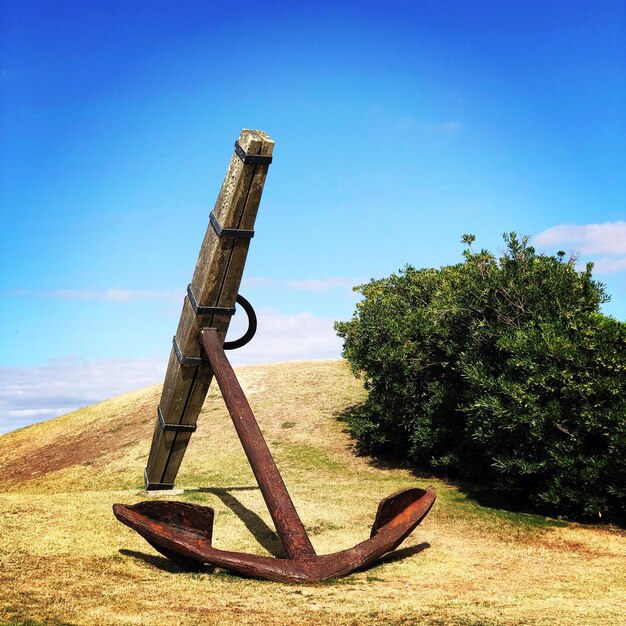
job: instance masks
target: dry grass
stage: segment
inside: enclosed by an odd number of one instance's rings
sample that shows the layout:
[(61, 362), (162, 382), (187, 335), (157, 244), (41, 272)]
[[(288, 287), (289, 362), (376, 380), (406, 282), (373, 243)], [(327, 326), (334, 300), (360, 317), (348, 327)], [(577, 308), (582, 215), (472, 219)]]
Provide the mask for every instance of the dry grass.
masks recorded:
[[(367, 537), (379, 499), (408, 485), (433, 483), (440, 497), (432, 512), (398, 551), (371, 569), (328, 584), (293, 586), (239, 578), (226, 572), (192, 574), (180, 572), (131, 530), (115, 521), (110, 508), (114, 502), (132, 503), (143, 499), (142, 476), (152, 431), (159, 387), (148, 388), (0, 437), (0, 622), (20, 624), (299, 624), (542, 625), (625, 624), (620, 612), (626, 592), (626, 541), (621, 530), (559, 523), (536, 516), (514, 514), (479, 506), (450, 484), (416, 477), (404, 469), (380, 469), (351, 453), (350, 441), (336, 415), (361, 398), (363, 393), (342, 362), (330, 361), (241, 368), (238, 373), (317, 551), (322, 553), (345, 548)], [(182, 499), (212, 506), (216, 511), (214, 544), (222, 548), (264, 553), (278, 548), (270, 520), (218, 392), (214, 389), (207, 401), (177, 482), (186, 489)]]

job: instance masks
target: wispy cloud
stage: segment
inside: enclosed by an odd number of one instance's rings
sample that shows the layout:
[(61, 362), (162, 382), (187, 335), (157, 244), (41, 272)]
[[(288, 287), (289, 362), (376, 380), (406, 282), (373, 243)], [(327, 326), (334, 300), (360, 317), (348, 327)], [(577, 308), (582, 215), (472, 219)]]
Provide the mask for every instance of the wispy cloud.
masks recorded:
[(336, 277), (301, 279), (281, 279), (257, 277), (244, 279), (243, 284), (245, 288), (270, 288), (312, 292), (323, 292), (337, 290), (351, 290), (353, 286), (366, 282), (364, 278)]
[(589, 256), (594, 262), (596, 272), (604, 274), (626, 270), (626, 221), (621, 221), (596, 224), (578, 225), (562, 224), (543, 231), (534, 237), (535, 244), (542, 246), (559, 246), (572, 248), (584, 255)]
[(281, 286), (283, 282), (279, 280), (274, 278), (260, 277), (253, 277), (249, 278), (244, 278), (242, 283), (243, 287), (252, 289), (253, 288), (276, 288)]
[(365, 281), (356, 279), (340, 277), (333, 277), (335, 278), (315, 279), (291, 280), (287, 281), (287, 286), (292, 289), (300, 291), (312, 291), (314, 292), (329, 291), (337, 289), (350, 289), (355, 285)]
[[(16, 289), (0, 292), (0, 297), (38, 298), (72, 300), (88, 300), (127, 303), (146, 301), (158, 301), (170, 303), (181, 303), (185, 293), (180, 289), (171, 289), (157, 290), (110, 288), (103, 290), (61, 289), (51, 290), (38, 290)], [(353, 286), (365, 282), (365, 278), (335, 277), (299, 279), (280, 279), (265, 277), (251, 277), (243, 280), (243, 288), (269, 288), (311, 292), (323, 292), (337, 290), (351, 290)]]
[(3, 67), (0, 71), (0, 82), (4, 83), (8, 83), (16, 80), (20, 75), (20, 73), (16, 71), (7, 69)]
[(69, 289), (47, 290), (36, 290), (16, 289), (0, 293), (4, 297), (29, 297), (74, 300), (93, 300), (108, 301), (124, 303), (128, 302), (149, 301), (176, 302), (182, 301), (185, 292), (181, 290), (142, 290), (112, 288), (104, 290), (81, 290)]
[(416, 133), (434, 136), (446, 139), (450, 139), (464, 128), (462, 121), (453, 118), (427, 119), (408, 111), (392, 110), (379, 103), (367, 106), (365, 111), (371, 124), (404, 134), (412, 134)]
[(431, 132), (450, 138), (462, 129), (462, 122), (455, 120), (448, 120), (450, 121), (431, 122), (425, 124), (425, 129)]
[(626, 270), (626, 256), (621, 258), (608, 258), (604, 257), (594, 261), (594, 268), (597, 273), (604, 274), (620, 272)]
[(541, 245), (551, 245), (574, 244), (580, 252), (585, 254), (620, 255), (626, 255), (626, 221), (621, 221), (596, 224), (590, 224), (581, 226), (566, 224), (558, 225), (542, 232), (535, 236), (535, 242)]
[[(39, 421), (52, 418), (137, 388), (162, 382), (167, 364), (167, 354), (161, 358), (107, 359), (87, 361), (75, 358), (56, 360), (37, 367), (0, 367), (0, 434)], [(306, 312), (289, 315), (262, 309), (257, 312), (258, 320), (258, 331), (252, 342), (243, 348), (228, 353), (233, 365), (245, 365), (285, 361), (338, 358), (341, 351), (341, 341), (334, 333), (331, 319), (322, 318)], [(243, 333), (244, 316), (235, 316), (228, 336), (232, 339)]]
[(167, 360), (156, 358), (85, 360), (73, 358), (67, 358), (53, 361), (37, 367), (0, 367), (0, 434), (28, 424), (58, 416), (79, 408), (137, 388), (162, 381)]
[(68, 290), (36, 291), (35, 296), (43, 298), (80, 299), (87, 299), (118, 302), (124, 303), (126, 302), (149, 301), (177, 302), (183, 299), (184, 292), (180, 290), (137, 290), (129, 289), (112, 288), (100, 291), (90, 290)]

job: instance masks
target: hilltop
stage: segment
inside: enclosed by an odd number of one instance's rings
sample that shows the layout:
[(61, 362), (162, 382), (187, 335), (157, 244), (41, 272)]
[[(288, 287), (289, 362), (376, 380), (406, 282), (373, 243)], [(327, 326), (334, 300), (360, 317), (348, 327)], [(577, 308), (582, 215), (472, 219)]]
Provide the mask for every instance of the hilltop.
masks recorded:
[[(319, 361), (245, 367), (236, 371), (318, 553), (337, 551), (367, 538), (380, 499), (404, 487), (434, 485), (439, 497), (429, 516), (397, 551), (370, 569), (323, 585), (294, 586), (244, 579), (222, 572), (184, 573), (152, 549), (141, 537), (115, 520), (110, 509), (114, 502), (133, 503), (145, 499), (143, 477), (161, 386), (145, 388), (0, 437), (0, 586), (0, 624), (305, 624), (536, 625), (622, 624), (622, 602), (626, 592), (626, 543), (623, 530), (575, 524), (481, 506), (455, 485), (356, 456), (340, 415), (363, 399), (364, 392), (343, 361)], [(215, 508), (214, 546), (264, 554), (280, 550), (270, 519), (217, 388), (213, 384), (176, 482), (185, 493), (169, 497)]]

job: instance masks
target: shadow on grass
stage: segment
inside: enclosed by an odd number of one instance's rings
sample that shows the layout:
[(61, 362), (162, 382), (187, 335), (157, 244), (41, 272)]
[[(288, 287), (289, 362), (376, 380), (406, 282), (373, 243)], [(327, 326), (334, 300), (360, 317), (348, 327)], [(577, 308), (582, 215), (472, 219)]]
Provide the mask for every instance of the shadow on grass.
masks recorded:
[[(245, 525), (259, 543), (273, 556), (277, 558), (288, 558), (278, 536), (257, 514), (246, 507), (230, 492), (235, 491), (243, 491), (258, 490), (258, 487), (250, 486), (245, 487), (201, 488), (187, 490), (188, 493), (210, 493), (217, 496)], [(119, 549), (120, 554), (140, 560), (148, 564), (171, 573), (179, 573), (187, 571), (163, 556), (159, 556), (126, 549)], [(430, 547), (429, 543), (424, 542), (417, 545), (400, 549), (385, 555), (374, 563), (354, 571), (366, 571), (374, 568), (380, 564), (396, 562), (417, 554)], [(214, 568), (206, 567), (206, 572), (210, 571)], [(334, 579), (326, 582), (333, 585)]]
[(492, 487), (463, 481), (459, 476), (442, 473), (435, 473), (431, 470), (411, 464), (408, 460), (401, 458), (405, 452), (400, 450), (373, 453), (365, 452), (359, 448), (354, 426), (365, 414), (366, 408), (364, 403), (350, 406), (335, 414), (336, 419), (346, 424), (346, 430), (353, 439), (352, 450), (356, 455), (367, 458), (372, 467), (383, 470), (407, 470), (418, 479), (426, 481), (432, 479), (445, 482), (454, 487), (467, 498), (467, 502), (477, 515), (493, 514), (506, 515), (510, 521), (530, 526), (567, 526), (569, 522), (544, 517), (545, 513), (536, 509), (529, 500), (518, 492), (500, 490)]
[(163, 556), (158, 556), (132, 550), (124, 549), (120, 549), (119, 551), (122, 555), (143, 561), (148, 564), (171, 573), (181, 573), (186, 571), (165, 557)]
[(212, 487), (200, 488), (188, 491), (193, 492), (210, 493), (215, 495), (241, 520), (257, 541), (263, 548), (273, 556), (279, 558), (287, 558), (279, 538), (275, 531), (267, 525), (263, 519), (257, 514), (242, 504), (231, 492), (236, 491), (240, 491), (259, 490), (257, 486), (251, 487), (226, 487), (222, 488)]
[[(215, 495), (240, 518), (259, 543), (273, 556), (277, 558), (287, 558), (278, 535), (255, 513), (246, 507), (229, 492), (238, 491), (258, 490), (258, 487), (247, 486), (247, 487), (203, 488), (188, 491), (211, 493)], [(424, 542), (417, 545), (396, 550), (382, 557), (377, 563), (385, 563), (398, 561), (417, 554), (430, 547), (429, 543)], [(365, 570), (370, 569), (368, 565)]]
[(496, 509), (504, 509), (513, 513), (536, 513), (524, 499), (511, 492), (499, 491), (489, 487), (472, 484), (460, 481), (455, 483), (461, 492), (469, 498), (481, 506)]
[(354, 575), (358, 573), (367, 573), (371, 574), (367, 578), (368, 582), (384, 580), (375, 577), (376, 570), (381, 566), (390, 563), (397, 562), (418, 554), (426, 549), (431, 547), (431, 544), (424, 542), (417, 545), (404, 548), (388, 553), (372, 563), (356, 569), (352, 571), (349, 575), (325, 580), (317, 584), (324, 586), (332, 586), (349, 584), (353, 584), (356, 580)]
[(402, 469), (410, 471), (413, 475), (421, 479), (436, 478), (440, 480), (445, 478), (434, 474), (430, 471), (424, 468), (419, 468), (412, 464), (408, 461), (401, 458), (401, 452), (397, 451), (383, 451), (375, 453), (371, 453), (363, 450), (359, 447), (358, 439), (355, 435), (352, 424), (360, 419), (365, 413), (366, 409), (364, 403), (352, 405), (333, 414), (337, 420), (346, 424), (344, 431), (349, 434), (352, 440), (350, 448), (352, 453), (360, 457), (366, 458), (369, 465), (377, 469), (388, 470)]
[(404, 559), (418, 554), (431, 547), (431, 544), (427, 542), (423, 542), (416, 545), (398, 549), (385, 555), (375, 562), (375, 565), (379, 565), (389, 563), (400, 561)]

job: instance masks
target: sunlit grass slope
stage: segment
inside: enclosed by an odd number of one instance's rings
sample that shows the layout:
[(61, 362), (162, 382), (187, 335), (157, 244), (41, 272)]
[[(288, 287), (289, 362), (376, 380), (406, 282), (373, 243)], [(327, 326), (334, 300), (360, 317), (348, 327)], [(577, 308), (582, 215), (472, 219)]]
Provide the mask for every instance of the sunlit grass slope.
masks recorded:
[[(479, 506), (451, 484), (411, 474), (408, 470), (376, 467), (369, 459), (355, 456), (345, 426), (336, 416), (362, 399), (364, 393), (342, 361), (324, 361), (248, 367), (237, 372), (318, 553), (344, 549), (368, 537), (379, 499), (407, 486), (434, 484), (439, 496), (432, 512), (398, 551), (370, 569), (324, 585), (291, 586), (236, 577), (226, 572), (183, 574), (132, 531), (115, 520), (110, 509), (114, 502), (133, 503), (146, 498), (142, 478), (161, 387), (150, 387), (0, 437), (0, 622), (20, 624), (306, 624), (535, 625), (624, 624), (623, 599), (626, 595), (626, 540), (622, 531), (553, 521)], [(216, 386), (211, 389), (176, 484), (186, 492), (173, 498), (207, 505), (215, 508), (214, 546), (257, 553), (277, 553), (280, 549), (269, 517)]]

